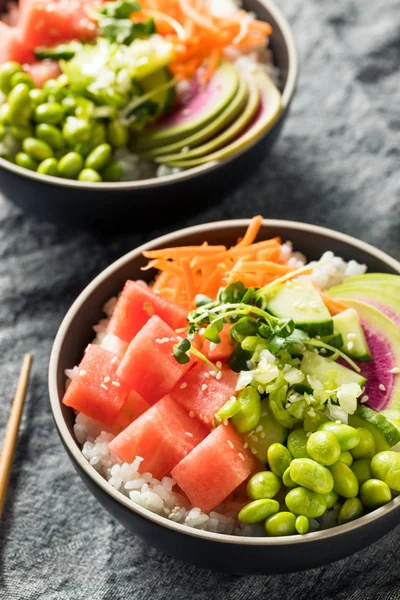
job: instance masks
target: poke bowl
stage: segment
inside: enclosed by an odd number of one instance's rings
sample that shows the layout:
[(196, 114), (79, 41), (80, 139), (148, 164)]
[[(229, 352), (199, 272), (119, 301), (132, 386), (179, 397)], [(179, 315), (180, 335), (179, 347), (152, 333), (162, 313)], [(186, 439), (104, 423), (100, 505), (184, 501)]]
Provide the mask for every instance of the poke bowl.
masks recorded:
[(0, 45), (0, 163), (2, 188), (9, 199), (45, 218), (93, 224), (125, 221), (126, 216), (161, 215), (165, 219), (178, 206), (189, 210), (222, 197), (246, 178), (273, 145), (285, 120), (295, 89), (298, 71), (298, 57), (291, 29), (278, 8), (269, 0), (244, 0), (243, 9), (238, 0), (209, 0), (205, 4), (191, 0), (123, 1), (79, 0), (74, 4), (61, 0), (52, 0), (51, 9), (41, 0), (23, 4), (0, 23), (3, 41)]
[(400, 523), (399, 474), (399, 376), (400, 344), (398, 291), (400, 263), (374, 247), (346, 235), (317, 226), (257, 217), (250, 220), (223, 221), (196, 226), (171, 233), (139, 247), (112, 264), (89, 284), (69, 310), (56, 336), (49, 365), (50, 406), (61, 440), (78, 474), (104, 508), (137, 536), (170, 555), (204, 567), (238, 573), (279, 573), (311, 568), (348, 556), (380, 538)]

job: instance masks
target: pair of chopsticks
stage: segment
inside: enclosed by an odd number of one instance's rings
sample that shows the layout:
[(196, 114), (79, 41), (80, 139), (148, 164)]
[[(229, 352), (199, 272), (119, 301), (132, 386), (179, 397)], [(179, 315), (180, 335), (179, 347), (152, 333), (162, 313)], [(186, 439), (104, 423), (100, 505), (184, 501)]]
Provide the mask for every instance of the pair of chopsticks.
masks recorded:
[(16, 391), (12, 405), (0, 457), (0, 521), (3, 512), (12, 465), (17, 439), (20, 421), (28, 384), (29, 376), (32, 360), (32, 354), (26, 354), (22, 366), (20, 373)]

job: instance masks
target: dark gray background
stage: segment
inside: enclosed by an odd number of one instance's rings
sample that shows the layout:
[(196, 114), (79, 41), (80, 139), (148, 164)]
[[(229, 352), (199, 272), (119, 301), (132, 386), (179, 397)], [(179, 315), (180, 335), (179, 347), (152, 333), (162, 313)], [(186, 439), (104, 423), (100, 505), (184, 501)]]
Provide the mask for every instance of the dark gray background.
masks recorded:
[[(328, 567), (290, 576), (252, 577), (221, 575), (187, 566), (161, 554), (131, 536), (101, 509), (79, 481), (60, 443), (52, 422), (47, 399), (46, 372), (51, 344), (59, 324), (70, 303), (94, 275), (119, 256), (144, 241), (168, 230), (160, 229), (149, 234), (127, 234), (104, 238), (33, 221), (1, 198), (0, 213), (0, 437), (3, 433), (23, 354), (32, 350), (35, 361), (0, 538), (0, 597), (8, 600), (33, 599), (175, 600), (220, 598), (236, 600), (275, 599), (400, 600), (399, 550), (400, 528), (378, 543), (352, 557)], [(302, 62), (299, 87), (284, 133), (274, 151), (251, 180), (219, 206), (174, 225), (179, 226), (223, 218), (245, 217), (261, 212), (265, 217), (291, 218), (325, 225), (356, 235), (400, 258), (399, 164), (400, 96), (400, 5), (398, 0), (281, 0), (281, 5), (294, 27)]]

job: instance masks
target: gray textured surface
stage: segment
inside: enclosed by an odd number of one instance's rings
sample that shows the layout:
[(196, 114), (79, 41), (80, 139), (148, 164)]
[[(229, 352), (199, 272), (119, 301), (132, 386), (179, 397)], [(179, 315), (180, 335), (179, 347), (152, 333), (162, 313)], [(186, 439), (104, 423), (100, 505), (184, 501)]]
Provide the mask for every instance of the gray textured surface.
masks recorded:
[[(400, 533), (399, 527), (379, 543), (345, 561), (303, 574), (269, 577), (245, 577), (220, 575), (180, 564), (135, 539), (101, 509), (77, 477), (60, 444), (49, 413), (46, 383), (46, 370), (52, 339), (69, 304), (96, 273), (147, 237), (133, 234), (104, 239), (91, 235), (65, 231), (28, 219), (2, 199), (0, 203), (0, 397), (0, 436), (4, 428), (23, 352), (34, 351), (35, 362), (0, 539), (0, 597), (6, 599), (90, 599), (175, 600), (221, 598), (239, 600), (295, 598), (349, 600), (392, 600), (400, 598), (400, 580), (398, 564)], [(333, 2), (318, 0), (282, 0), (281, 4), (294, 27), (300, 50), (302, 67), (300, 84), (289, 120), (274, 153), (247, 185), (219, 206), (190, 220), (190, 224), (212, 219), (248, 216), (261, 212), (268, 217), (292, 218), (326, 225), (357, 235), (400, 258), (399, 164), (400, 90), (398, 69), (400, 49), (400, 6), (398, 0), (340, 0)]]

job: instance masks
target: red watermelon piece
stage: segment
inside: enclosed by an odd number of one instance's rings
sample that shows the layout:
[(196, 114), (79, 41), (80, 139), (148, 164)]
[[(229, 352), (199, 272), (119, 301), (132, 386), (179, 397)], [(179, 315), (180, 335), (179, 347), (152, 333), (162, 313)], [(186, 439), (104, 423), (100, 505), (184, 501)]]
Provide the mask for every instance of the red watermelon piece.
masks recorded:
[(179, 364), (173, 356), (173, 347), (177, 342), (177, 336), (173, 329), (158, 316), (154, 314), (131, 342), (117, 370), (117, 374), (128, 386), (136, 391), (149, 403), (153, 404), (169, 393), (176, 384), (187, 372), (196, 361), (192, 359), (188, 364)]
[(114, 423), (125, 402), (129, 392), (129, 388), (116, 374), (119, 362), (117, 357), (98, 345), (89, 345), (87, 350), (79, 366), (78, 372), (74, 377), (68, 387), (63, 399), (63, 403), (108, 426)]
[(24, 69), (29, 73), (37, 87), (41, 88), (44, 84), (48, 80), (57, 78), (61, 73), (61, 70), (57, 61), (49, 60), (45, 60), (41, 61), (35, 62)]
[(146, 285), (132, 281), (127, 281), (118, 301), (107, 328), (107, 333), (111, 333), (128, 342), (130, 342), (150, 318), (154, 315), (157, 315), (175, 330), (186, 326), (187, 309), (180, 306), (155, 293)]
[(114, 439), (109, 445), (112, 452), (124, 462), (131, 463), (137, 455), (144, 459), (140, 465), (140, 473), (149, 472), (155, 477), (160, 479), (166, 474), (199, 444), (206, 436), (208, 432), (199, 422), (189, 416), (183, 408), (167, 395), (144, 413)]
[(149, 409), (150, 405), (136, 392), (133, 389), (129, 394), (120, 412), (112, 426), (112, 432), (116, 435), (125, 429), (135, 420)]
[(249, 450), (244, 448), (244, 442), (232, 425), (228, 424), (219, 426), (213, 431), (198, 445), (172, 470), (171, 474), (179, 486), (187, 496), (194, 507), (198, 507), (204, 512), (208, 512), (213, 509), (226, 499), (232, 492), (256, 470), (261, 467)]
[(216, 374), (210, 367), (203, 362), (199, 361), (197, 365), (186, 374), (170, 393), (172, 397), (184, 407), (187, 411), (192, 413), (210, 429), (214, 426), (214, 415), (232, 395), (236, 395), (235, 389), (237, 381), (238, 375), (226, 366), (222, 366), (220, 371), (221, 378), (217, 379)]
[(34, 58), (32, 49), (23, 41), (19, 38), (17, 29), (6, 24), (0, 21), (0, 63), (11, 61), (15, 61), (22, 64), (33, 62)]
[(219, 361), (226, 361), (230, 356), (235, 348), (235, 343), (232, 339), (230, 335), (230, 331), (233, 325), (231, 324), (224, 324), (221, 333), (219, 331), (220, 343), (216, 344), (206, 339), (205, 338), (202, 347), (202, 351), (212, 362)]

